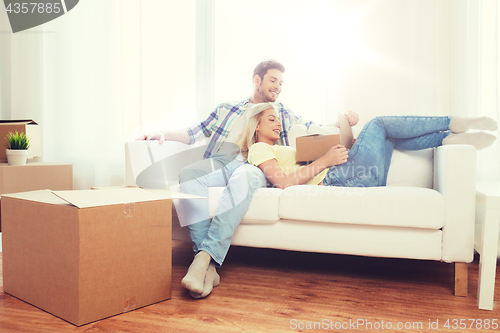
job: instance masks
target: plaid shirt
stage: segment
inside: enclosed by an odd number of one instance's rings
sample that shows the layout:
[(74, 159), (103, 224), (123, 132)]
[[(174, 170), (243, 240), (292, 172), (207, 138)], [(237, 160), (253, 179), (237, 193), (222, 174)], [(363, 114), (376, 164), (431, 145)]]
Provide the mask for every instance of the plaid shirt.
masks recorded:
[[(194, 144), (203, 134), (206, 138), (210, 138), (207, 149), (204, 154), (204, 158), (208, 158), (219, 149), (222, 143), (226, 138), (233, 125), (239, 117), (245, 110), (249, 100), (247, 99), (238, 103), (223, 103), (217, 106), (210, 114), (207, 119), (188, 128), (188, 132), (191, 138), (190, 144)], [(286, 109), (282, 103), (276, 103), (279, 116), (282, 122), (282, 130), (280, 136), (279, 144), (288, 146), (288, 132), (292, 124), (301, 123), (308, 127), (314, 122), (303, 122), (301, 117), (297, 117), (291, 110)]]

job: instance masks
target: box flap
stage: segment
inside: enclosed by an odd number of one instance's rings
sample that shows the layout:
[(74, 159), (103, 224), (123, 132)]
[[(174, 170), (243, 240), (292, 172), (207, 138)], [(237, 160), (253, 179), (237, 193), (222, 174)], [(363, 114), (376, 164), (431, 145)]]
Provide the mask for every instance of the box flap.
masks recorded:
[(37, 190), (35, 191), (31, 191), (14, 193), (10, 194), (2, 194), (1, 197), (8, 197), (25, 200), (45, 203), (50, 204), (67, 205), (68, 203), (60, 198), (53, 195), (51, 190)]
[(308, 134), (304, 135), (299, 137), (318, 137), (323, 135), (321, 134)]
[(151, 189), (144, 189), (146, 190), (159, 195), (160, 196), (167, 199), (208, 199), (205, 197), (199, 196), (180, 192), (175, 190), (171, 190)]
[(53, 194), (71, 204), (79, 208), (84, 208), (131, 203), (166, 199), (165, 197), (152, 192), (137, 188), (125, 188), (123, 189), (84, 190), (72, 191), (52, 191)]
[(339, 122), (341, 137), (341, 144), (347, 148), (349, 150), (352, 146), (353, 132), (346, 115), (339, 113), (338, 114)]
[(0, 120), (0, 124), (33, 124), (38, 125), (34, 120)]

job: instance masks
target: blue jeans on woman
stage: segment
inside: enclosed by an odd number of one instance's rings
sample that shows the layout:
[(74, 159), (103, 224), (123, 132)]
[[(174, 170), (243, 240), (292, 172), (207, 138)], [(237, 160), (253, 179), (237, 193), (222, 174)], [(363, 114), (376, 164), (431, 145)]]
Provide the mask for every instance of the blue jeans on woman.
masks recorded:
[(450, 117), (400, 116), (386, 116), (374, 118), (366, 124), (348, 153), (348, 159), (346, 163), (331, 167), (323, 181), (324, 185), (333, 186), (356, 187), (363, 187), (386, 186), (387, 176), (394, 148), (405, 150), (419, 150), (438, 147), (450, 133), (449, 129)]

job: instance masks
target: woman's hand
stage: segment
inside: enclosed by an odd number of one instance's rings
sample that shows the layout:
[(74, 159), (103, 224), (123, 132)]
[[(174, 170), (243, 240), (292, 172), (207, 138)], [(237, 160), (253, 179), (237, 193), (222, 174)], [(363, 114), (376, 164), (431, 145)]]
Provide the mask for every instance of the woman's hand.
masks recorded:
[(348, 120), (349, 124), (351, 127), (356, 125), (359, 121), (359, 115), (351, 110), (350, 110), (345, 113), (345, 114)]
[(328, 151), (324, 156), (320, 157), (320, 158), (324, 164), (328, 167), (346, 163), (348, 158), (348, 153), (347, 149), (343, 146), (339, 144), (335, 146), (334, 146), (328, 150)]

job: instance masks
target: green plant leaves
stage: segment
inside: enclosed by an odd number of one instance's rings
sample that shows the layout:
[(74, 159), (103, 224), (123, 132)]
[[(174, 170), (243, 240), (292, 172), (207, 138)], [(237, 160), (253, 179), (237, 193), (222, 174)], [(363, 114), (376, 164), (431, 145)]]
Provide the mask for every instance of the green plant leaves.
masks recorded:
[(19, 133), (16, 131), (15, 133), (11, 132), (6, 136), (6, 140), (9, 142), (5, 144), (5, 145), (7, 149), (16, 150), (26, 150), (30, 147), (30, 143), (29, 139), (24, 132)]

